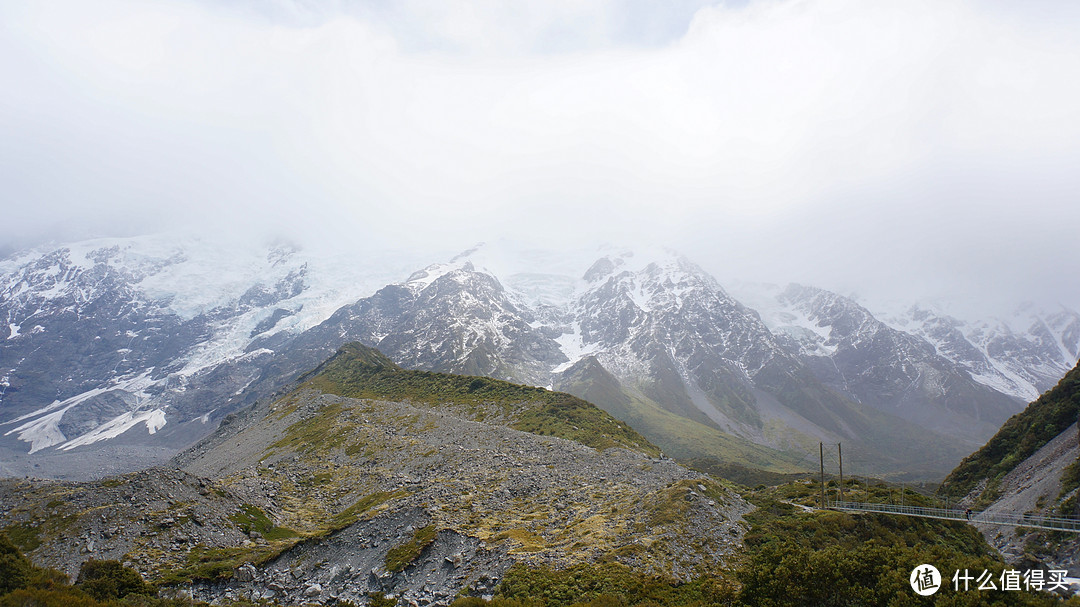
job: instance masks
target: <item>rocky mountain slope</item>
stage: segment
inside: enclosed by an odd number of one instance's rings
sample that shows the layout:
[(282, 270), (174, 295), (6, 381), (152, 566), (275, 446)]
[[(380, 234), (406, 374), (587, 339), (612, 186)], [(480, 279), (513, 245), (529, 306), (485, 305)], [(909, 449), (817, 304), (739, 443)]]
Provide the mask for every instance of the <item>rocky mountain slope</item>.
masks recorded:
[(513, 563), (567, 565), (610, 560), (675, 582), (721, 570), (741, 543), (748, 504), (723, 485), (665, 459), (638, 434), (587, 403), (569, 396), (484, 378), (402, 370), (378, 353), (354, 344), (343, 349), (296, 389), (273, 401), (264, 401), (227, 418), (218, 431), (176, 459), (177, 470), (161, 469), (88, 483), (2, 480), (2, 526), (39, 563), (74, 571), (87, 556), (123, 559), (157, 581), (183, 585), (201, 599), (269, 599), (287, 604), (347, 600), (361, 603), (371, 591), (397, 596), (412, 604), (445, 603), (460, 592), (487, 595)]
[(921, 337), (935, 346), (939, 354), (968, 370), (974, 379), (1005, 394), (1011, 394), (1028, 403), (1054, 386), (1060, 377), (1072, 367), (1080, 356), (1080, 313), (1061, 306), (1054, 310), (1040, 310), (1029, 304), (1019, 307), (1012, 316), (1000, 319), (961, 320), (932, 306), (913, 306), (901, 314), (888, 316), (886, 320), (895, 327)]
[(756, 298), (764, 320), (793, 355), (798, 355), (826, 385), (856, 401), (948, 435), (971, 441), (981, 441), (996, 431), (1003, 421), (1018, 410), (1018, 400), (976, 380), (966, 367), (939, 353), (934, 344), (920, 336), (895, 329), (849, 298), (821, 289), (793, 284), (772, 294), (770, 302)]
[[(639, 426), (654, 441), (680, 457), (704, 456), (741, 461), (781, 471), (800, 466), (817, 441), (851, 441), (851, 453), (873, 470), (893, 470), (903, 466), (920, 473), (944, 473), (964, 450), (932, 432), (854, 402), (823, 385), (799, 359), (786, 352), (755, 314), (730, 297), (707, 273), (678, 255), (663, 252), (656, 261), (632, 263), (625, 256), (605, 257), (594, 263), (579, 282), (563, 289), (542, 288), (545, 278), (531, 274), (527, 289), (544, 294), (530, 303), (527, 291), (509, 291), (491, 272), (474, 264), (475, 250), (447, 264), (435, 265), (335, 313), (330, 319), (295, 339), (287, 350), (294, 361), (304, 346), (315, 356), (334, 338), (354, 339), (385, 351), (392, 359), (417, 368), (486, 375), (551, 386), (589, 397), (610, 413)], [(607, 389), (593, 390), (593, 381), (606, 382)], [(583, 363), (593, 372), (581, 373)]]
[[(785, 452), (781, 457), (756, 457), (756, 465), (778, 469), (777, 462), (798, 462), (820, 442), (848, 442), (853, 456), (868, 470), (895, 470), (902, 467), (924, 473), (955, 456), (948, 441), (931, 429), (918, 427), (890, 413), (874, 411), (824, 384), (798, 354), (790, 353), (754, 312), (731, 297), (708, 274), (684, 258), (671, 254), (634, 270), (626, 257), (606, 257), (587, 271), (581, 295), (568, 306), (570, 331), (559, 338), (573, 351), (591, 357), (620, 382), (622, 395), (594, 396), (596, 403), (612, 412), (620, 411), (619, 400), (630, 404), (627, 419), (648, 418), (649, 438), (683, 457), (708, 456), (723, 460), (745, 449), (718, 448), (708, 452), (720, 439), (693, 432), (706, 440), (698, 447), (686, 445), (688, 424), (661, 424), (657, 409), (724, 433), (730, 443), (731, 437)], [(598, 372), (585, 376), (577, 368), (571, 377), (559, 377), (564, 389), (588, 391)]]
[[(1032, 403), (1022, 412), (1010, 418), (988, 443), (965, 459), (942, 483), (940, 493), (987, 511), (1011, 514), (1033, 513), (1051, 516), (1077, 517), (1080, 513), (1080, 437), (1076, 422), (1080, 414), (1080, 365), (1076, 366), (1054, 387)], [(1073, 534), (1038, 532), (1020, 529), (1015, 534), (994, 526), (985, 526), (980, 528), (987, 538), (1010, 562), (1026, 564), (1039, 563), (1067, 568), (1075, 573), (1080, 570), (1080, 539)]]
[(984, 501), (993, 498), (997, 482), (1019, 464), (1076, 422), (1080, 413), (1080, 363), (1060, 380), (1056, 386), (1031, 403), (1021, 412), (1009, 419), (995, 435), (981, 448), (969, 456), (942, 482), (941, 491), (954, 497), (960, 497), (978, 489)]
[[(276, 392), (350, 340), (376, 347), (409, 368), (482, 375), (588, 394), (602, 407), (635, 425), (663, 448), (680, 457), (702, 456), (784, 471), (808, 466), (818, 441), (847, 443), (854, 462), (867, 472), (941, 475), (996, 428), (1018, 403), (923, 336), (881, 322), (850, 300), (812, 288), (791, 289), (783, 302), (733, 297), (701, 268), (671, 252), (608, 253), (581, 265), (548, 253), (521, 263), (483, 246), (395, 281), (387, 277), (409, 260), (377, 270), (354, 259), (325, 260), (282, 245), (254, 255), (249, 248), (223, 249), (207, 244), (146, 238), (88, 242), (4, 261), (0, 313), (8, 318), (9, 338), (0, 341), (0, 473), (87, 478), (159, 462), (205, 434), (227, 413)], [(1067, 346), (1072, 326), (1059, 318), (1055, 335)]]
[[(337, 308), (373, 290), (399, 272), (400, 259), (385, 266), (359, 267), (338, 257), (305, 255), (289, 244), (223, 243), (183, 235), (95, 240), (25, 252), (0, 262), (0, 385), (0, 475), (34, 474), (78, 478), (134, 469), (165, 460), (212, 430), (223, 415), (292, 379), (270, 367), (273, 350), (252, 346), (253, 340), (297, 334), (321, 322)], [(262, 380), (265, 389), (245, 392), (245, 388)]]

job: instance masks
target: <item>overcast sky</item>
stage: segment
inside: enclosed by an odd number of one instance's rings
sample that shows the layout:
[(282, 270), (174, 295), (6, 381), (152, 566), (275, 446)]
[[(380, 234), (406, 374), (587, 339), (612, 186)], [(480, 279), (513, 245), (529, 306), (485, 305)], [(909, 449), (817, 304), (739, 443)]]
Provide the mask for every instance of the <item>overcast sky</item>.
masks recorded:
[(181, 227), (289, 235), (299, 240), (448, 250), (503, 236), (558, 247), (604, 242), (666, 244), (684, 251), (719, 277), (802, 282), (883, 297), (937, 295), (1007, 301), (1058, 301), (1080, 309), (1080, 2), (802, 0), (737, 2), (618, 0), (465, 1), (377, 0), (76, 1), (0, 2), (0, 248), (23, 247), (50, 238), (132, 234)]

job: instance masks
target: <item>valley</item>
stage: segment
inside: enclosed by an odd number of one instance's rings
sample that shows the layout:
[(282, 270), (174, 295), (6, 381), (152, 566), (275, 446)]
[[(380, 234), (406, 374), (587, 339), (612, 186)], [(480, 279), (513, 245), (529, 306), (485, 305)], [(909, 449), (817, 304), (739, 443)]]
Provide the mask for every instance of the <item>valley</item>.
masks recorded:
[[(0, 312), (13, 328), (0, 344), (0, 469), (7, 475), (89, 479), (159, 464), (208, 433), (228, 414), (277, 392), (350, 340), (376, 347), (404, 367), (485, 376), (569, 391), (628, 421), (669, 454), (681, 458), (705, 458), (783, 473), (813, 468), (816, 442), (845, 442), (862, 472), (912, 480), (941, 477), (1021, 407), (1027, 395), (1045, 390), (1073, 364), (1080, 351), (1080, 314), (1066, 310), (1045, 314), (1028, 308), (1019, 321), (962, 321), (912, 308), (910, 318), (881, 320), (849, 298), (810, 287), (768, 288), (738, 284), (733, 296), (698, 266), (671, 251), (607, 252), (589, 263), (589, 253), (568, 255), (480, 246), (416, 272), (406, 257), (377, 269), (312, 255), (282, 242), (265, 249), (218, 245), (175, 235), (77, 243), (43, 253), (27, 251), (4, 262)], [(204, 267), (221, 266), (211, 284), (190, 283)]]
[[(15, 327), (0, 344), (5, 371), (0, 413), (0, 529), (33, 564), (78, 581), (90, 561), (104, 560), (148, 580), (157, 599), (215, 603), (448, 605), (462, 601), (506, 601), (557, 606), (610, 599), (616, 604), (774, 604), (767, 601), (884, 603), (907, 586), (899, 576), (914, 558), (999, 572), (1010, 566), (1076, 569), (1075, 541), (1043, 532), (1006, 536), (998, 529), (818, 510), (817, 443), (843, 444), (848, 488), (884, 500), (908, 482), (927, 488), (912, 501), (949, 498), (968, 506), (1061, 514), (1076, 502), (1073, 386), (1080, 314), (1025, 312), (1028, 332), (933, 315), (913, 307), (910, 315), (883, 320), (852, 299), (813, 287), (738, 286), (730, 293), (698, 266), (674, 252), (605, 253), (577, 277), (540, 272), (551, 257), (508, 265), (502, 253), (481, 246), (397, 280), (374, 277), (350, 290), (316, 278), (318, 264), (288, 246), (244, 258), (249, 272), (212, 300), (165, 284), (214, 256), (200, 247), (163, 256), (140, 241), (81, 244), (8, 264), (1, 309)], [(1067, 376), (1021, 414), (1023, 396), (1046, 387), (1055, 369)], [(1034, 592), (1003, 599), (1037, 605), (1057, 598)], [(1016, 453), (994, 462), (1003, 439)], [(771, 567), (794, 574), (762, 576)], [(832, 579), (824, 591), (813, 580)]]

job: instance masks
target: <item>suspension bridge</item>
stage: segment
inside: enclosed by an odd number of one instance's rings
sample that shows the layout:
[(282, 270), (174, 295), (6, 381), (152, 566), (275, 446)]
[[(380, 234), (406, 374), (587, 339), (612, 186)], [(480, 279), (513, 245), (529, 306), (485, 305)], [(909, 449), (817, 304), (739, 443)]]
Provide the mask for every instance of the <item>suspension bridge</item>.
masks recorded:
[[(825, 509), (842, 511), (867, 512), (936, 519), (962, 521), (967, 523), (1029, 528), (1067, 532), (1080, 533), (1080, 519), (1029, 514), (1017, 514), (994, 511), (975, 511), (967, 509), (950, 508), (946, 501), (946, 507), (916, 506), (902, 504), (847, 501), (843, 500), (843, 489), (844, 483), (842, 445), (837, 443), (837, 451), (839, 470), (840, 499), (831, 501), (826, 498), (824, 443), (820, 442), (819, 446), (821, 494), (819, 504), (823, 504)], [(902, 486), (900, 490), (901, 500), (908, 489)], [(864, 488), (869, 496), (869, 483)]]
[(1080, 533), (1080, 520), (1067, 518), (1025, 514), (1020, 515), (1000, 512), (972, 511), (961, 509), (844, 501), (837, 500), (827, 503), (826, 509), (845, 511), (868, 512), (937, 519), (962, 521), (977, 524), (985, 524), (1016, 527), (1023, 527), (1057, 531)]

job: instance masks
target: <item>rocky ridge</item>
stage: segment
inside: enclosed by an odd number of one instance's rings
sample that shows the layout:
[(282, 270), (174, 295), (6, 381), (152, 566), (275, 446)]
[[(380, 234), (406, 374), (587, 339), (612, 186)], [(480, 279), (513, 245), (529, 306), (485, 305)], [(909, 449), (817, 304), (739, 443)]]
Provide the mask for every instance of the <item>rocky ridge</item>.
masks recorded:
[(300, 253), (296, 247), (282, 242), (266, 244), (220, 243), (179, 235), (94, 240), (31, 251), (0, 261), (0, 401), (0, 474), (22, 476), (29, 473), (77, 479), (133, 470), (160, 463), (213, 430), (222, 416), (278, 389), (311, 364), (283, 365), (270, 348), (250, 347), (253, 341), (299, 333), (325, 319), (333, 310), (365, 293), (368, 284), (382, 284), (395, 272), (375, 267), (357, 270), (353, 266)]
[[(1014, 515), (1028, 513), (1056, 517), (1076, 517), (1080, 510), (1080, 437), (1076, 421), (1080, 416), (1080, 365), (1076, 365), (1052, 388), (1027, 406), (1024, 411), (1010, 418), (990, 441), (965, 459), (945, 479), (939, 489), (940, 494), (977, 509)], [(987, 540), (1001, 552), (1010, 563), (1025, 565), (1060, 565), (1076, 574), (1080, 543), (1076, 534), (1038, 531), (1022, 528), (1012, 529), (989, 525), (978, 525)]]
[[(1002, 478), (998, 484), (999, 497), (985, 508), (986, 513), (1034, 513), (1047, 516), (1062, 516), (1060, 504), (1077, 493), (1076, 487), (1062, 494), (1064, 473), (1067, 467), (1080, 459), (1080, 438), (1075, 423)], [(1070, 570), (1071, 577), (1080, 573), (1080, 539), (1073, 534), (1060, 534), (1066, 537), (1055, 537), (1049, 533), (1031, 530), (1007, 528), (975, 522), (976, 526), (986, 538), (1011, 564), (1030, 567), (1036, 564), (1049, 568)], [(961, 503), (973, 505), (984, 487), (980, 487)]]
[(965, 321), (929, 306), (913, 306), (902, 314), (888, 317), (886, 321), (898, 328), (920, 337), (933, 344), (940, 355), (967, 369), (976, 380), (1001, 392), (1015, 396), (1027, 403), (1053, 387), (1061, 376), (1074, 366), (1080, 354), (1080, 313), (1062, 306), (1055, 310), (1039, 310), (1028, 304), (1019, 307), (1010, 318), (972, 321)]
[[(801, 320), (792, 332), (732, 296), (702, 269), (671, 252), (636, 257), (626, 253), (604, 255), (579, 277), (544, 273), (541, 266), (514, 273), (482, 247), (423, 269), (364, 298), (343, 300), (324, 267), (289, 246), (275, 247), (231, 279), (189, 295), (172, 283), (219, 262), (198, 258), (197, 247), (144, 252), (139, 240), (85, 244), (2, 263), (6, 284), (0, 296), (0, 313), (8, 316), (9, 338), (0, 342), (4, 362), (17, 361), (0, 376), (0, 474), (87, 478), (157, 463), (209, 432), (225, 414), (272, 394), (333, 353), (346, 340), (381, 348), (394, 360), (411, 368), (481, 375), (570, 390), (588, 390), (579, 365), (589, 357), (617, 382), (616, 391), (598, 404), (648, 429), (650, 438), (681, 457), (720, 457), (779, 471), (798, 466), (817, 441), (849, 443), (869, 472), (892, 473), (902, 470), (933, 476), (945, 472), (966, 450), (989, 435), (1014, 403), (992, 385), (926, 336), (881, 323), (851, 301), (811, 288), (784, 304)], [(1064, 316), (1049, 323), (1067, 359), (1072, 326)], [(991, 340), (984, 350), (1021, 354), (1028, 350)]]
[(934, 345), (919, 336), (894, 329), (851, 299), (822, 289), (792, 284), (775, 296), (782, 308), (770, 310), (770, 326), (783, 339), (789, 352), (799, 355), (826, 385), (856, 401), (893, 414), (944, 434), (975, 442), (983, 440), (997, 430), (1001, 423), (1018, 410), (1019, 401), (976, 381), (966, 369), (938, 353)]
[[(348, 398), (318, 390), (310, 383), (280, 399), (263, 401), (226, 420), (217, 432), (176, 459), (176, 470), (162, 469), (90, 483), (3, 480), (1, 524), (9, 529), (39, 529), (31, 555), (37, 562), (73, 572), (86, 557), (121, 558), (151, 578), (175, 584), (198, 597), (267, 599), (289, 604), (342, 600), (363, 601), (370, 591), (391, 594), (410, 604), (445, 604), (460, 592), (487, 595), (513, 563), (545, 563), (561, 566), (609, 558), (669, 579), (684, 579), (720, 570), (740, 546), (748, 504), (729, 489), (670, 460), (618, 446), (598, 450), (570, 440), (512, 429), (521, 408), (473, 402), (421, 403)], [(405, 558), (392, 557), (411, 545), (415, 549)]]

